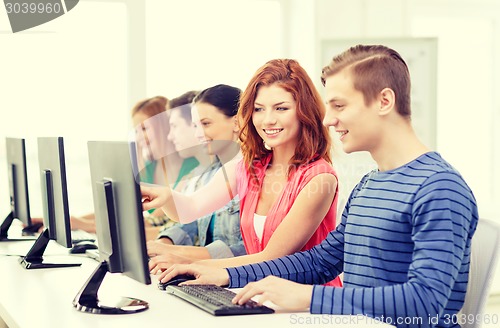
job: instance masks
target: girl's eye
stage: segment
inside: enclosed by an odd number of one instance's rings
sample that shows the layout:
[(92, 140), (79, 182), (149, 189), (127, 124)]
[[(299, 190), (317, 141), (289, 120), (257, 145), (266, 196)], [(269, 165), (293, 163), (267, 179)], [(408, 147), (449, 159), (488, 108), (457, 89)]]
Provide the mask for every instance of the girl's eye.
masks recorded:
[(276, 110), (280, 111), (284, 111), (289, 109), (285, 107), (284, 107), (277, 107)]
[(259, 112), (263, 110), (263, 109), (259, 107), (255, 107), (254, 110), (254, 112)]

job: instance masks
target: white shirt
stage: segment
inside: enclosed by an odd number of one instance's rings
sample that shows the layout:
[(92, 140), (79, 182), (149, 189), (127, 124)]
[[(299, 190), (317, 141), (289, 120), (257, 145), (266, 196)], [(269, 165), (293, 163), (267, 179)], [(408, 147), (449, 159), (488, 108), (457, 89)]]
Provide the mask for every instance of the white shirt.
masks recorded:
[(255, 213), (254, 214), (254, 229), (258, 238), (259, 238), (259, 241), (262, 241), (262, 237), (265, 223), (267, 216), (259, 215)]

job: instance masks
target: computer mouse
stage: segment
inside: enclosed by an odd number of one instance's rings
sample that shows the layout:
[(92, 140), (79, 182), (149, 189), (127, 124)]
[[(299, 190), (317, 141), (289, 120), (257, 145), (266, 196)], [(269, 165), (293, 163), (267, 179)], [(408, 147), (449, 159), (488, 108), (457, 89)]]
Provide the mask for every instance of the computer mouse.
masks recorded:
[(69, 252), (72, 254), (85, 254), (87, 249), (97, 249), (98, 247), (96, 244), (90, 241), (83, 241), (73, 245)]
[(167, 286), (173, 285), (171, 286), (176, 286), (183, 282), (190, 280), (195, 280), (196, 278), (195, 276), (188, 274), (179, 274), (170, 280), (166, 282), (158, 282), (158, 288), (162, 290), (165, 290)]

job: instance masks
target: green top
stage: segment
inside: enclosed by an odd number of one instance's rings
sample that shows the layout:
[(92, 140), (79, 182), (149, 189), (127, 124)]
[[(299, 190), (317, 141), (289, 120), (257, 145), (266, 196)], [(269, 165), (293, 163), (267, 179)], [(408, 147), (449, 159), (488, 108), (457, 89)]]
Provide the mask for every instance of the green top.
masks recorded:
[(199, 165), (199, 161), (194, 157), (185, 158), (182, 164), (178, 175), (173, 187), (175, 189), (178, 184), (182, 179), (182, 178), (188, 174), (195, 168)]
[[(180, 170), (173, 187), (175, 189), (178, 184), (182, 179), (185, 176), (191, 172), (195, 168), (199, 165), (199, 161), (194, 157), (190, 157), (183, 160)], [(154, 177), (156, 169), (157, 164), (156, 160), (152, 161), (146, 161), (144, 169), (141, 172), (140, 178), (142, 182), (150, 183), (154, 183)]]
[[(178, 184), (182, 179), (185, 176), (191, 172), (195, 168), (199, 165), (199, 161), (194, 157), (190, 157), (183, 160), (179, 173), (173, 186), (174, 190)], [(140, 178), (142, 182), (150, 183), (154, 183), (154, 179), (156, 168), (158, 162), (155, 160), (151, 161), (146, 161), (144, 169), (141, 172)], [(152, 213), (155, 209), (151, 209), (147, 212)]]
[(146, 160), (144, 169), (141, 172), (140, 178), (142, 182), (150, 183), (154, 183), (154, 176), (157, 164), (157, 162), (155, 161), (147, 161)]

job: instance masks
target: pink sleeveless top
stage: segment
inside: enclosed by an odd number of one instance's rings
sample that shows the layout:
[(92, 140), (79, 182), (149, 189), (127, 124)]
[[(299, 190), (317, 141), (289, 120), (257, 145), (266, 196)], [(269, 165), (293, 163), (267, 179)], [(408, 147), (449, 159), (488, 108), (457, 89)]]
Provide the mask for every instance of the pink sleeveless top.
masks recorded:
[[(264, 227), (261, 242), (255, 233), (254, 224), (254, 215), (258, 202), (266, 168), (271, 159), (270, 155), (260, 162), (254, 161), (257, 183), (253, 180), (243, 161), (240, 161), (237, 166), (237, 178), (238, 192), (240, 199), (240, 212), (241, 222), (240, 227), (247, 254), (252, 254), (260, 252), (265, 248), (270, 238), (289, 211), (298, 195), (307, 183), (318, 174), (329, 173), (337, 176), (332, 166), (323, 159), (320, 159), (308, 164), (299, 167), (289, 178), (283, 190), (275, 203), (268, 212)], [(329, 232), (336, 228), (336, 213), (338, 194), (338, 186), (335, 192), (336, 194), (329, 210), (312, 236), (301, 250), (308, 250), (320, 243), (325, 239)], [(341, 282), (338, 277), (326, 284), (333, 286), (341, 286)], [(306, 209), (304, 219), (307, 219)]]

